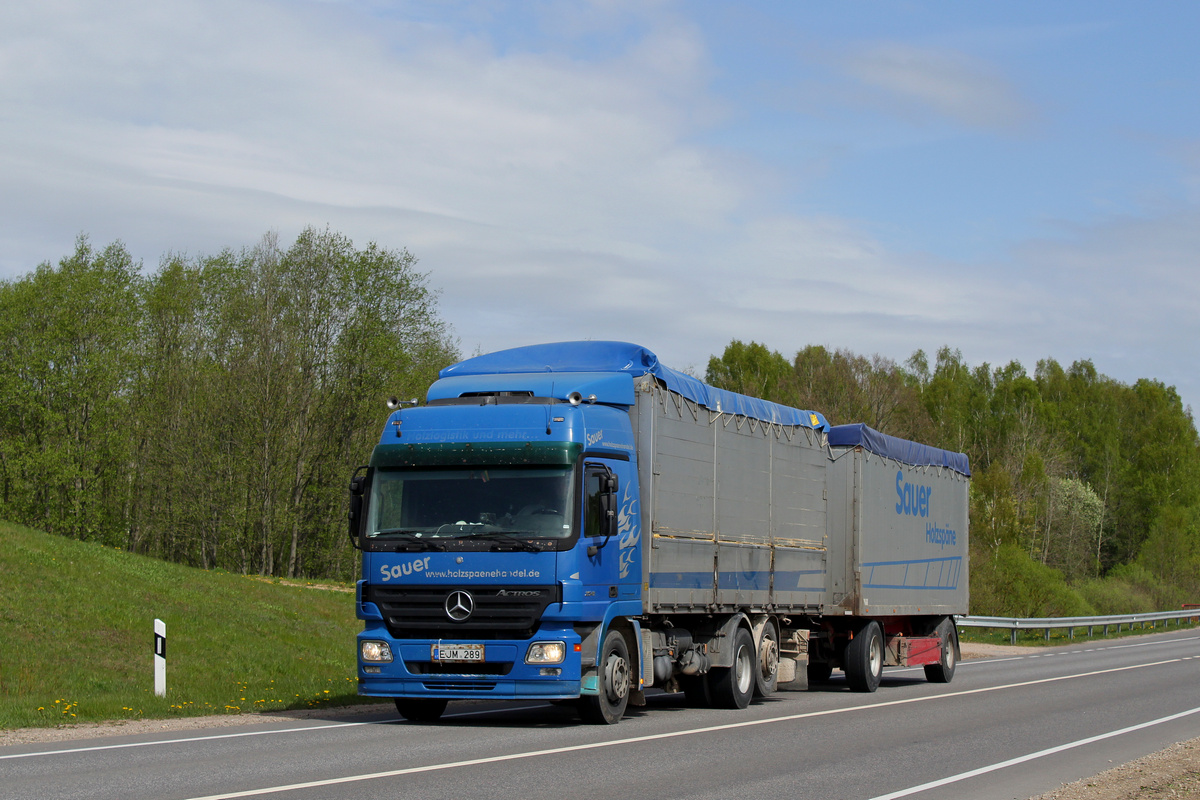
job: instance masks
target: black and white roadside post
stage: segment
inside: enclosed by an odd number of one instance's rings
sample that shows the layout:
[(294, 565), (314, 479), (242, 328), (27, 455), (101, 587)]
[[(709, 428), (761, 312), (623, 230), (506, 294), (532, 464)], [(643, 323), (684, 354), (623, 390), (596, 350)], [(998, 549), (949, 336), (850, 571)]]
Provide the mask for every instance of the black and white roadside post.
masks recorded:
[(166, 697), (166, 623), (159, 619), (154, 619), (154, 670), (155, 696)]

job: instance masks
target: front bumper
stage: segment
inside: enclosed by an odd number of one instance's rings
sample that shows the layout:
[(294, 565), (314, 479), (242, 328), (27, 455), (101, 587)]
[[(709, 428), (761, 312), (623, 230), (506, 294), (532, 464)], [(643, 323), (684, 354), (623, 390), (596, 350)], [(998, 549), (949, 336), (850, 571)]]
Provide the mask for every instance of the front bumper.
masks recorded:
[[(528, 640), (489, 640), (464, 642), (459, 639), (422, 639), (398, 640), (391, 638), (383, 625), (369, 627), (358, 635), (358, 639), (388, 642), (394, 661), (387, 663), (363, 662), (359, 645), (358, 693), (364, 696), (387, 697), (432, 697), (454, 699), (477, 698), (512, 699), (572, 699), (580, 696), (581, 682), (580, 636), (571, 628), (544, 627)], [(452, 642), (456, 644), (483, 644), (484, 660), (478, 663), (443, 663), (432, 660), (434, 646), (446, 645)], [(564, 662), (557, 664), (525, 664), (525, 657), (530, 644), (542, 641), (562, 641), (565, 645)]]

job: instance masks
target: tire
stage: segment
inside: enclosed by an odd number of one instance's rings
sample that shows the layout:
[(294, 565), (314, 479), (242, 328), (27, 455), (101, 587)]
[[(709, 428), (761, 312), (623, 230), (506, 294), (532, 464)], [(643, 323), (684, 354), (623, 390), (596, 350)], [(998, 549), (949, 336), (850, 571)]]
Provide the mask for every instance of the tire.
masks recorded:
[(853, 691), (870, 693), (876, 691), (881, 680), (883, 659), (883, 638), (881, 628), (877, 622), (871, 621), (858, 630), (846, 647), (843, 667), (849, 687)]
[(937, 632), (942, 636), (941, 657), (939, 663), (923, 665), (927, 681), (934, 683), (950, 683), (953, 678), (958, 658), (958, 650), (957, 629), (952, 619), (947, 618), (938, 625)]
[(393, 698), (399, 714), (407, 720), (414, 722), (434, 722), (441, 717), (447, 705), (447, 699), (429, 698)]
[(768, 622), (764, 627), (759, 641), (757, 665), (754, 690), (755, 696), (766, 697), (776, 692), (778, 682), (779, 660), (780, 654), (779, 639), (774, 623)]
[(601, 651), (601, 657), (597, 665), (598, 681), (598, 695), (581, 697), (578, 706), (581, 719), (593, 724), (617, 724), (626, 711), (634, 678), (627, 645), (623, 636), (619, 631), (611, 630), (606, 634)]
[(807, 666), (807, 674), (809, 683), (825, 683), (830, 680), (833, 669), (832, 663), (828, 662), (812, 662), (810, 661)]
[(739, 627), (733, 638), (733, 667), (711, 669), (709, 676), (710, 687), (714, 706), (733, 709), (742, 709), (748, 705), (753, 694), (757, 677), (757, 658), (752, 635), (747, 629)]

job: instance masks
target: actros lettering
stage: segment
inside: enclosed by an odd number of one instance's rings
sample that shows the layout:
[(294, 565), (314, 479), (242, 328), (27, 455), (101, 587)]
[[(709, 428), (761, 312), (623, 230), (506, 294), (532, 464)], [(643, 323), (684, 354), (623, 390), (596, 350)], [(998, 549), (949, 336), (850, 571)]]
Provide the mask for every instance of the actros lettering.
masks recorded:
[(381, 565), (380, 569), (382, 580), (386, 582), (393, 579), (411, 575), (418, 572), (427, 570), (431, 557), (425, 557), (416, 559), (407, 563), (394, 565), (390, 567), (386, 564)]
[(896, 476), (896, 490), (899, 499), (895, 507), (897, 514), (925, 517), (930, 516), (930, 499), (932, 492), (932, 487), (909, 483), (904, 480), (902, 471), (898, 470)]

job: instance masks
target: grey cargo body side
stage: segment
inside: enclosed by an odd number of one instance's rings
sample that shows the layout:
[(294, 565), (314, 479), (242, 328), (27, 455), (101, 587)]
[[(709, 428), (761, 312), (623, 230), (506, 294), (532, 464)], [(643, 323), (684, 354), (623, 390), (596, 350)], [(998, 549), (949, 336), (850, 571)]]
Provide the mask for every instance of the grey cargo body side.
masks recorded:
[(647, 613), (728, 612), (745, 609), (819, 613), (845, 578), (831, 575), (827, 569), (826, 492), (827, 457), (823, 432), (808, 427), (773, 424), (735, 414), (715, 412), (665, 388), (650, 375), (636, 379), (637, 401), (633, 419), (637, 438), (642, 506), (644, 606)]
[[(968, 511), (969, 477), (965, 473), (965, 458), (957, 468), (936, 463), (912, 464), (872, 450), (873, 440), (890, 439), (866, 429), (872, 437), (849, 446), (830, 446), (829, 497), (828, 509), (831, 537), (846, 549), (830, 558), (845, 563), (845, 571), (854, 581), (850, 595), (840, 601), (844, 612), (859, 616), (924, 615), (964, 615), (968, 613), (969, 566), (968, 547)], [(931, 448), (922, 448), (933, 454), (945, 453)], [(920, 492), (926, 501), (917, 501)]]
[[(895, 509), (895, 471), (918, 469), (853, 448), (833, 454), (823, 431), (801, 426), (781, 425), (708, 409), (666, 388), (651, 375), (635, 378), (637, 403), (630, 411), (637, 441), (643, 545), (643, 592), (645, 613), (718, 613), (745, 610), (794, 614), (876, 616), (895, 614), (966, 614), (966, 477), (950, 470), (917, 472), (923, 482), (936, 481), (932, 498), (958, 516), (945, 519), (957, 532), (956, 549), (927, 546), (923, 527), (917, 540), (911, 525), (900, 531), (884, 512)], [(880, 589), (874, 575), (894, 579), (883, 563), (930, 563), (944, 559), (958, 571), (933, 588), (923, 574), (921, 584), (901, 581)], [(886, 476), (879, 472), (891, 472), (892, 498), (886, 497)]]

